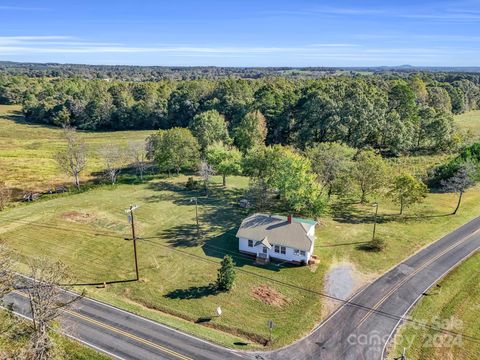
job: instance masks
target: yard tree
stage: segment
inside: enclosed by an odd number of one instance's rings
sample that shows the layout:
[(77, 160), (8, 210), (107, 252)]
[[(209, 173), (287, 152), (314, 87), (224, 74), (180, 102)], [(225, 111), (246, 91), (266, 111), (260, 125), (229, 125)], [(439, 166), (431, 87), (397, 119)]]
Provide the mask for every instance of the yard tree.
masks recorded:
[(0, 211), (3, 211), (6, 207), (9, 202), (10, 202), (11, 198), (11, 191), (7, 186), (5, 182), (1, 181), (0, 182)]
[(126, 164), (126, 156), (125, 149), (119, 145), (115, 144), (108, 144), (99, 149), (99, 155), (103, 162), (105, 169), (104, 171), (107, 178), (108, 178), (112, 185), (115, 185), (118, 176), (122, 169)]
[(264, 145), (267, 133), (265, 117), (261, 113), (260, 111), (254, 111), (249, 113), (248, 113), (243, 117), (238, 125), (234, 131), (234, 140), (237, 147), (245, 154), (249, 149), (255, 148), (253, 147)]
[(29, 268), (29, 279), (23, 287), (29, 302), (31, 308), (32, 326), (33, 330), (30, 341), (30, 352), (33, 359), (44, 360), (53, 358), (55, 343), (50, 339), (49, 332), (49, 328), (65, 308), (69, 307), (72, 303), (79, 299), (82, 295), (65, 294), (64, 290), (69, 290), (63, 284), (68, 284), (72, 280), (69, 274), (68, 270), (62, 262), (52, 262), (43, 258), (36, 258), (30, 261)]
[(400, 215), (402, 215), (405, 207), (421, 202), (426, 196), (427, 190), (427, 186), (421, 181), (417, 179), (410, 174), (405, 173), (398, 176), (394, 179), (393, 188), (389, 191), (388, 195), (392, 198), (394, 202), (400, 205)]
[(137, 173), (141, 181), (143, 181), (143, 177), (144, 173), (147, 168), (148, 164), (148, 151), (146, 145), (140, 142), (131, 142), (128, 148), (128, 152), (133, 163), (135, 167)]
[(239, 150), (234, 147), (229, 147), (225, 145), (216, 143), (216, 144), (208, 147), (206, 153), (206, 158), (208, 162), (212, 165), (216, 173), (222, 175), (223, 186), (226, 186), (226, 177), (233, 175), (240, 175), (242, 168), (242, 155)]
[(361, 203), (365, 203), (367, 196), (380, 191), (385, 185), (387, 173), (387, 166), (381, 156), (376, 154), (373, 150), (361, 150), (355, 157), (355, 162), (352, 174), (354, 182), (356, 183), (361, 193)]
[(85, 169), (87, 162), (86, 148), (85, 143), (78, 137), (74, 128), (65, 128), (63, 136), (66, 142), (66, 149), (60, 151), (54, 156), (59, 166), (68, 176), (73, 176), (74, 184), (80, 190), (80, 174)]
[(316, 181), (316, 177), (312, 170), (310, 160), (293, 150), (289, 148), (279, 145), (275, 145), (258, 152), (258, 157), (255, 163), (259, 166), (264, 167), (261, 171), (257, 170), (257, 178), (263, 179), (268, 188), (277, 192), (280, 198), (288, 207), (290, 211), (312, 215), (318, 215), (324, 207), (324, 201), (320, 187)]
[(155, 141), (155, 159), (158, 164), (160, 169), (169, 173), (174, 170), (177, 174), (183, 169), (192, 169), (196, 168), (199, 162), (199, 146), (197, 140), (188, 129), (182, 128), (174, 128), (167, 130), (161, 130), (157, 133)]
[(222, 261), (218, 270), (217, 279), (216, 284), (218, 289), (222, 291), (227, 291), (231, 290), (234, 285), (236, 276), (235, 267), (235, 263), (230, 255), (225, 255)]
[(450, 177), (446, 179), (441, 181), (441, 185), (444, 191), (448, 192), (452, 192), (458, 194), (458, 201), (456, 207), (452, 213), (452, 215), (455, 215), (460, 207), (463, 194), (469, 187), (473, 186), (475, 182), (474, 179), (477, 173), (475, 165), (470, 162), (464, 162), (458, 166), (458, 168)]
[(208, 192), (208, 186), (211, 176), (213, 176), (214, 172), (213, 168), (207, 161), (203, 160), (200, 162), (198, 174), (200, 175), (202, 179), (204, 184), (204, 188), (205, 192)]
[(201, 149), (202, 153), (207, 149), (207, 147), (216, 143), (223, 143), (227, 144), (231, 141), (228, 134), (227, 125), (224, 116), (215, 110), (210, 110), (196, 115), (191, 122), (189, 127), (193, 135), (196, 137)]
[(312, 164), (312, 169), (317, 176), (317, 178), (322, 188), (323, 193), (325, 188), (329, 199), (333, 192), (342, 192), (346, 187), (346, 183), (348, 182), (347, 175), (349, 173), (352, 166), (355, 150), (346, 145), (338, 143), (318, 143), (306, 149), (306, 155), (310, 160)]

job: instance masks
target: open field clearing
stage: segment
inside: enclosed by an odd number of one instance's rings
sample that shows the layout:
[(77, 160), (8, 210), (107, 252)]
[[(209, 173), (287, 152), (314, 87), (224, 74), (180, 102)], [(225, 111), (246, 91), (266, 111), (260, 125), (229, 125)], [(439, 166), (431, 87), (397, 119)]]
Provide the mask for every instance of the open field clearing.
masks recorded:
[[(70, 184), (71, 180), (61, 172), (53, 158), (56, 152), (64, 146), (61, 129), (43, 125), (27, 123), (20, 111), (20, 106), (10, 105), (0, 105), (0, 181), (5, 181), (7, 185), (15, 190), (16, 195), (28, 191), (44, 191), (58, 184)], [(131, 142), (143, 142), (152, 131), (121, 131), (117, 132), (81, 132), (89, 151), (89, 159), (83, 180), (91, 179), (92, 174), (103, 169), (102, 162), (98, 159), (97, 152), (104, 144), (110, 143), (127, 144)]]
[[(323, 291), (325, 275), (330, 265), (340, 262), (352, 263), (367, 282), (415, 251), (476, 216), (480, 212), (479, 191), (476, 187), (465, 194), (463, 206), (457, 216), (449, 216), (456, 199), (450, 194), (431, 194), (423, 204), (408, 210), (403, 218), (397, 216), (398, 209), (385, 201), (381, 201), (376, 235), (387, 240), (387, 250), (379, 253), (364, 250), (362, 245), (371, 238), (373, 215), (371, 206), (339, 204), (333, 207), (331, 214), (320, 219), (315, 250), (320, 259), (320, 266), (298, 267), (281, 264), (254, 267), (252, 259), (237, 252), (236, 230), (245, 212), (234, 204), (249, 181), (242, 177), (230, 178), (226, 190), (216, 184), (208, 198), (200, 197), (200, 219), (203, 237), (199, 239), (196, 234), (194, 205), (189, 202), (191, 197), (199, 193), (184, 191), (185, 176), (170, 179), (160, 179), (137, 185), (120, 184), (115, 187), (104, 186), (79, 194), (60, 197), (14, 208), (1, 214), (2, 236), (20, 256), (20, 263), (26, 263), (29, 257), (41, 255), (64, 261), (80, 284), (128, 280), (134, 277), (132, 243), (123, 239), (131, 234), (124, 210), (131, 202), (141, 205), (136, 214), (139, 243), (141, 281), (118, 283), (104, 289), (88, 286), (88, 295), (131, 310), (184, 330), (232, 347), (241, 342), (257, 344), (268, 337), (267, 320), (272, 319), (277, 325), (274, 334), (275, 346), (285, 345), (307, 333), (325, 316)], [(218, 293), (210, 286), (215, 280), (219, 262), (225, 254), (231, 254), (237, 264), (238, 276), (235, 288), (230, 293)], [(223, 316), (209, 320), (217, 306), (222, 306)], [(215, 181), (218, 185), (222, 180), (215, 176)]]
[(409, 323), (401, 327), (395, 339), (396, 346), (388, 358), (392, 359), (400, 354), (405, 347), (407, 358), (420, 360), (447, 359), (480, 359), (480, 345), (478, 340), (474, 341), (467, 339), (464, 335), (478, 339), (480, 335), (480, 320), (478, 316), (480, 308), (480, 289), (478, 283), (480, 264), (480, 254), (477, 253), (467, 260), (440, 282), (441, 288), (435, 287), (428, 291), (429, 296), (424, 296), (411, 313), (411, 318), (417, 322), (431, 326), (439, 325), (452, 331), (452, 334), (443, 334), (434, 330)]
[(458, 127), (467, 131), (471, 134), (474, 140), (480, 139), (480, 110), (476, 110), (478, 111), (473, 111), (460, 115), (455, 116), (456, 123)]

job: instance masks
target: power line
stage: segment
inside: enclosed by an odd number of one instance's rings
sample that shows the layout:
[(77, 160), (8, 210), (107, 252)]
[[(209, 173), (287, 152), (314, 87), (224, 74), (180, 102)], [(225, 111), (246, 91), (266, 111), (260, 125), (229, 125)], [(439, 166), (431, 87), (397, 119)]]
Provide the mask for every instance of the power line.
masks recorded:
[[(460, 335), (471, 341), (480, 343), (480, 339), (472, 336), (446, 329), (439, 328), (411, 319), (392, 314), (347, 300), (342, 299), (319, 291), (303, 287), (270, 277), (247, 270), (239, 268), (236, 269), (238, 271), (248, 275), (253, 276), (274, 282), (294, 289), (330, 299), (346, 305), (350, 305), (395, 320), (401, 320), (425, 327), (435, 331), (456, 335)], [(202, 261), (217, 265), (217, 267), (220, 262), (176, 248), (174, 246), (162, 244), (151, 240), (152, 239), (162, 239), (161, 237), (155, 236), (142, 238), (142, 240), (165, 248), (171, 251), (175, 251)], [(39, 224), (35, 222), (27, 222), (20, 220), (14, 220), (11, 222), (18, 222), (33, 226), (38, 226), (50, 229), (56, 229), (70, 232), (73, 230), (56, 226)], [(76, 233), (80, 233), (97, 236), (105, 236), (115, 238), (124, 239), (124, 236), (87, 231), (79, 231), (75, 230)], [(232, 250), (227, 249), (204, 243), (202, 245), (213, 249), (219, 253), (230, 252), (232, 253)], [(244, 255), (237, 254), (238, 258), (239, 257)]]

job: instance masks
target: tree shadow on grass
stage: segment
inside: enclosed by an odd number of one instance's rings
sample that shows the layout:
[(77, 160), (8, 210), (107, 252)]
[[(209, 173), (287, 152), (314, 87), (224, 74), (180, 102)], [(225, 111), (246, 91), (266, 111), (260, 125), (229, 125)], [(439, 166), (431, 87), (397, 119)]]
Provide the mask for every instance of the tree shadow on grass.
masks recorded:
[(176, 289), (163, 296), (170, 299), (178, 299), (182, 300), (189, 299), (199, 299), (208, 296), (216, 295), (221, 292), (214, 283), (203, 286), (194, 286), (184, 289)]
[[(166, 229), (162, 230), (160, 234), (159, 234), (161, 238), (166, 239), (167, 244), (174, 247), (196, 247), (202, 245), (204, 241), (203, 240), (201, 235), (199, 235), (196, 224), (192, 223), (193, 224), (182, 224)], [(200, 229), (200, 234), (202, 233), (202, 229)]]

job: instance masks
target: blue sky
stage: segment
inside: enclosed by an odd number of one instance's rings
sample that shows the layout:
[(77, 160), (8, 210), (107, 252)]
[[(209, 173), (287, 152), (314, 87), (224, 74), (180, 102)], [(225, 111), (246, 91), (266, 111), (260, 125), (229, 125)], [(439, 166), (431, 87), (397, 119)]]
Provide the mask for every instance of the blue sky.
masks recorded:
[(72, 1), (46, 0), (40, 1), (0, 0), (0, 60), (101, 64), (251, 66), (368, 66), (409, 64), (423, 66), (480, 66), (480, 0), (438, 1), (387, 1), (237, 0), (180, 0), (136, 1), (84, 0)]

